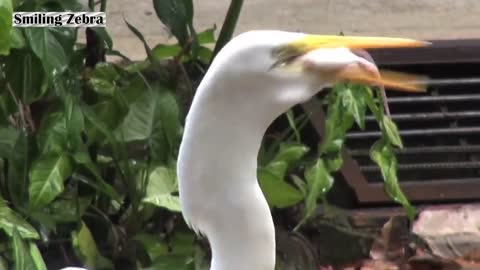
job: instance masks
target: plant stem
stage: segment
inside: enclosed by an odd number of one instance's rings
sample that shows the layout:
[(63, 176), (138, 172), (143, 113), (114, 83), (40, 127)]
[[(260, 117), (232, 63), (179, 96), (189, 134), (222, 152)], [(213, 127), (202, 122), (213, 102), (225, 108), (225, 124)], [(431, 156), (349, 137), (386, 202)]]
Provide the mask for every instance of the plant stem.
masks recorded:
[(232, 0), (230, 5), (221, 30), (213, 52), (212, 62), (218, 53), (231, 39), (235, 29), (243, 4), (243, 0)]
[(107, 0), (101, 0), (100, 10), (101, 12), (105, 12), (106, 10), (107, 4)]
[(94, 11), (95, 5), (95, 1), (93, 0), (89, 0), (88, 2), (88, 6), (90, 10), (90, 11)]

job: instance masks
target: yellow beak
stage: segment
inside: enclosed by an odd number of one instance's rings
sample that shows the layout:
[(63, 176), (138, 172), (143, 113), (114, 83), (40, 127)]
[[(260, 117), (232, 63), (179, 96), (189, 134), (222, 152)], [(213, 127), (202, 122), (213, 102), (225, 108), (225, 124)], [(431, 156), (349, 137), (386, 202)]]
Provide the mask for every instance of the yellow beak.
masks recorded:
[[(307, 35), (288, 44), (275, 53), (282, 58), (287, 59), (292, 56), (304, 54), (314, 50), (325, 48), (337, 48), (342, 47), (354, 50), (357, 49), (397, 48), (418, 47), (430, 46), (429, 42), (400, 38), (377, 37), (344, 36), (322, 35)], [(389, 89), (410, 92), (424, 92), (426, 88), (427, 77), (390, 71), (379, 71), (374, 64), (364, 64), (360, 63), (357, 65), (350, 65), (345, 67), (335, 74), (334, 81), (345, 80), (375, 85), (381, 87), (385, 87)]]
[(419, 47), (423, 47), (431, 44), (428, 42), (402, 38), (378, 37), (345, 36), (323, 35), (306, 35), (306, 36), (298, 40), (291, 42), (287, 47), (293, 48), (299, 52), (305, 53), (312, 50), (323, 48), (330, 48), (345, 47), (351, 49), (364, 49), (387, 48)]

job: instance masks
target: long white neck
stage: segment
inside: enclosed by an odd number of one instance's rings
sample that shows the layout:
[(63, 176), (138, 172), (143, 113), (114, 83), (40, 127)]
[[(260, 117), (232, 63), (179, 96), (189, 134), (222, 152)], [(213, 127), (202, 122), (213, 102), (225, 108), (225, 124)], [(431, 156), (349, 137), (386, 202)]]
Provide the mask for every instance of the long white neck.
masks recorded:
[[(239, 87), (243, 89), (231, 89), (233, 86), (222, 80), (216, 80), (207, 77), (199, 88), (187, 118), (184, 135), (180, 150), (178, 163), (179, 188), (184, 218), (193, 228), (207, 237), (212, 249), (212, 270), (273, 270), (275, 263), (275, 235), (273, 222), (269, 207), (258, 184), (256, 176), (257, 164), (257, 157), (263, 135), (269, 124), (283, 109), (264, 105), (272, 98), (268, 92), (274, 89), (251, 89), (248, 81)], [(264, 91), (265, 95), (258, 95), (259, 91)]]

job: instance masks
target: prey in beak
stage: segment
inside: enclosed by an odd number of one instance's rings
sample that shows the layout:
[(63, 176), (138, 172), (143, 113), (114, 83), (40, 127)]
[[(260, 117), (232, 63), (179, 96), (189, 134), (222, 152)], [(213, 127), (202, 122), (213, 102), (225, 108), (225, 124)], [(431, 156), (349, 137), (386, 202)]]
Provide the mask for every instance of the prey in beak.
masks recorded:
[(323, 36), (308, 35), (281, 47), (274, 51), (274, 56), (279, 60), (274, 64), (273, 68), (291, 69), (309, 74), (319, 78), (329, 84), (333, 84), (337, 82), (348, 81), (362, 83), (389, 89), (408, 92), (425, 92), (427, 79), (425, 76), (422, 76), (397, 72), (379, 70), (367, 52), (362, 49), (382, 48), (419, 47), (428, 46), (429, 43), (410, 39), (378, 37)]

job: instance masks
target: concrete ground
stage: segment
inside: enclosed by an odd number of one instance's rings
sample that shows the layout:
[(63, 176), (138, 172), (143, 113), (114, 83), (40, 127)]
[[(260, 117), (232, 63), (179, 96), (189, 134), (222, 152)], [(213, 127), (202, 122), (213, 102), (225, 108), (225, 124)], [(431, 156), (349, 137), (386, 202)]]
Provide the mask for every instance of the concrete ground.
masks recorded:
[[(480, 21), (477, 16), (480, 12), (480, 0), (474, 0), (297, 0), (245, 0), (243, 10), (236, 33), (253, 29), (276, 29), (328, 34), (336, 34), (342, 31), (347, 34), (356, 35), (375, 35), (398, 36), (427, 39), (480, 38)], [(134, 59), (143, 59), (145, 55), (142, 44), (133, 36), (124, 23), (124, 17), (141, 31), (152, 46), (160, 42), (173, 42), (164, 27), (157, 18), (153, 7), (152, 0), (110, 0), (108, 5), (107, 22), (108, 29), (113, 36), (115, 48)], [(229, 4), (230, 0), (194, 0), (195, 10), (195, 26), (198, 31), (217, 25), (217, 35)]]

